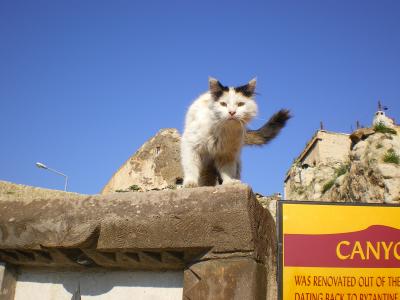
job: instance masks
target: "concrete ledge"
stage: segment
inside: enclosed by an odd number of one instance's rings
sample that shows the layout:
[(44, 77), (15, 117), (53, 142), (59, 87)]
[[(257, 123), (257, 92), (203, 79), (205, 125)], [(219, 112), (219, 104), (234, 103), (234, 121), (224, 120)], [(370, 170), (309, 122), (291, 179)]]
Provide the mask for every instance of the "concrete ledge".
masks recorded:
[[(268, 286), (276, 286), (275, 277), (276, 234), (274, 220), (268, 211), (259, 204), (249, 187), (245, 185), (229, 185), (223, 186), (161, 191), (88, 196), (68, 194), (65, 198), (62, 193), (49, 198), (42, 195), (25, 197), (0, 194), (0, 260), (15, 265), (80, 268), (93, 267), (158, 270), (169, 269), (186, 269), (185, 279), (192, 287), (196, 285), (196, 293), (191, 296), (184, 296), (188, 299), (204, 299), (205, 290), (186, 278), (190, 274), (203, 274), (201, 286), (207, 282), (207, 291), (218, 291), (212, 285), (216, 276), (223, 282), (233, 281), (232, 275), (225, 275), (231, 272), (236, 276), (234, 285), (226, 291), (220, 292), (212, 299), (232, 299), (227, 296), (234, 290), (241, 295), (263, 294), (264, 300), (267, 282), (265, 278), (268, 273)], [(225, 269), (230, 271), (224, 275), (220, 271)], [(241, 299), (260, 299), (247, 296)], [(251, 292), (244, 291), (251, 285)], [(190, 291), (185, 285), (184, 291)], [(266, 272), (266, 265), (270, 270)], [(262, 284), (257, 283), (261, 279)]]

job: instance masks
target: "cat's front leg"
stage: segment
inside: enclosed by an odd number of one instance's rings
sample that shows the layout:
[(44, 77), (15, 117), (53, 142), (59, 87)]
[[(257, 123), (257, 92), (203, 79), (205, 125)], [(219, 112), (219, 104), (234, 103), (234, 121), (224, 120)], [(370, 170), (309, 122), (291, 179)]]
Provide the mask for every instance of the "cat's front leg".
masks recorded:
[(182, 144), (181, 151), (181, 159), (184, 176), (183, 187), (195, 187), (199, 186), (200, 172), (201, 164), (201, 160), (199, 154), (189, 145)]
[(240, 183), (238, 166), (238, 162), (234, 161), (229, 161), (231, 162), (226, 162), (218, 164), (218, 170), (220, 174), (222, 180), (222, 184), (229, 184)]

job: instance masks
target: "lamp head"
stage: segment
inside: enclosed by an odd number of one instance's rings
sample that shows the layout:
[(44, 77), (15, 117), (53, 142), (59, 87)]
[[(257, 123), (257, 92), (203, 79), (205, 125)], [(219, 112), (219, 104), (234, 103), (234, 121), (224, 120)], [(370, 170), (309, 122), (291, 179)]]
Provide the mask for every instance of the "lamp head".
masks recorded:
[(39, 168), (46, 169), (48, 169), (48, 167), (42, 163), (38, 162), (36, 162), (36, 166)]

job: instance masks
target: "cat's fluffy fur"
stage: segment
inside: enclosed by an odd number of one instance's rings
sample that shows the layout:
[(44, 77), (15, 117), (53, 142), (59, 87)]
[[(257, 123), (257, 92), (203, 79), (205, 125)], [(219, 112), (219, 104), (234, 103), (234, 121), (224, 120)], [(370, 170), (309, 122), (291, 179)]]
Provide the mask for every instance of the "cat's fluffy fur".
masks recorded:
[(217, 79), (209, 78), (209, 90), (197, 98), (188, 109), (185, 122), (185, 127), (181, 143), (181, 158), (184, 175), (184, 187), (215, 185), (219, 182), (224, 184), (240, 182), (240, 152), (244, 144), (255, 145), (263, 145), (275, 137), (290, 117), (288, 110), (282, 110), (277, 113), (260, 129), (252, 131), (245, 128), (248, 122), (257, 115), (258, 107), (253, 97), (255, 92), (256, 82), (255, 78), (247, 84), (239, 87), (225, 87)]

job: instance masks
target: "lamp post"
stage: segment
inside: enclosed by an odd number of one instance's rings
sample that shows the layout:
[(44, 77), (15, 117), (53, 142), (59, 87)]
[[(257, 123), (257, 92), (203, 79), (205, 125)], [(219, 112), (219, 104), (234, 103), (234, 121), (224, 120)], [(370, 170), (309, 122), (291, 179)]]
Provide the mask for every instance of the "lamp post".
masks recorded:
[(39, 162), (36, 162), (36, 166), (39, 168), (43, 169), (48, 170), (64, 177), (65, 179), (64, 191), (67, 191), (68, 176), (58, 171), (48, 167), (44, 164)]

